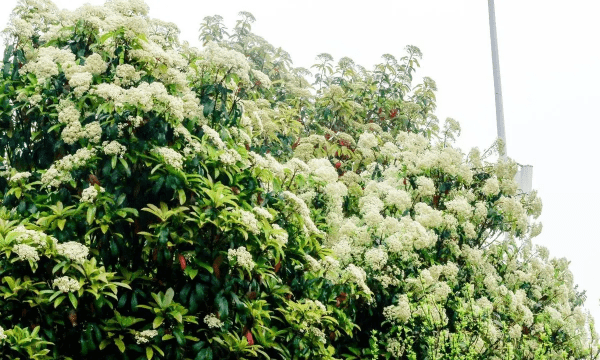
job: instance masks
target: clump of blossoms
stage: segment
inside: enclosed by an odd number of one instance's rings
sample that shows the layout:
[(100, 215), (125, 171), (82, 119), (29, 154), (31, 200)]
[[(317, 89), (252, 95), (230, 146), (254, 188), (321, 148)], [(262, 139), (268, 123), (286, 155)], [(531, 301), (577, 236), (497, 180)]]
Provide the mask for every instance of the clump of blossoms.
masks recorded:
[[(422, 53), (411, 45), (401, 60), (387, 53), (372, 72), (345, 58), (336, 63), (329, 54), (318, 55), (312, 92), (305, 69), (291, 67), (289, 55), (251, 32), (252, 15), (244, 12), (228, 40), (220, 16), (202, 19), (202, 51), (180, 42), (176, 25), (150, 18), (144, 1), (111, 0), (103, 6), (87, 5), (73, 12), (60, 11), (47, 0), (22, 0), (12, 18), (1, 80), (5, 101), (0, 104), (0, 118), (10, 119), (11, 129), (0, 128), (0, 146), (3, 150), (0, 221), (0, 263), (6, 288), (30, 287), (0, 300), (1, 326), (25, 329), (39, 323), (40, 355), (33, 345), (21, 351), (6, 347), (9, 357), (89, 357), (91, 351), (108, 358), (203, 356), (217, 358), (278, 357), (335, 358), (354, 357), (368, 349), (372, 357), (417, 359), (462, 357), (469, 359), (593, 358), (597, 352), (595, 333), (581, 307), (583, 295), (577, 291), (565, 259), (551, 259), (545, 249), (530, 244), (542, 227), (530, 220), (539, 216), (542, 204), (535, 193), (522, 194), (513, 178), (519, 166), (512, 160), (489, 161), (488, 151), (464, 154), (452, 145), (461, 129), (451, 118), (442, 126), (434, 115), (436, 83), (425, 77), (419, 85), (411, 82)], [(105, 334), (93, 324), (122, 324), (133, 321), (129, 337)], [(35, 313), (26, 309), (41, 302), (54, 304), (53, 312), (38, 306)], [(69, 334), (84, 326), (74, 347)], [(161, 346), (149, 344), (161, 333)], [(36, 225), (17, 226), (30, 218)], [(85, 299), (96, 294), (93, 306)], [(95, 203), (103, 188), (102, 204)]]
[(81, 287), (80, 283), (76, 280), (67, 276), (62, 276), (64, 277), (60, 277), (53, 280), (52, 284), (54, 288), (58, 288), (58, 290), (65, 293), (70, 292), (78, 292)]
[(163, 160), (165, 164), (169, 165), (177, 169), (182, 169), (183, 165), (183, 156), (176, 151), (170, 148), (164, 147), (159, 147), (154, 150)]
[(236, 249), (228, 249), (228, 260), (236, 263), (236, 264), (245, 269), (249, 272), (254, 268), (256, 264), (253, 260), (252, 256), (245, 247), (240, 247)]
[(74, 241), (68, 241), (70, 242), (63, 243), (56, 245), (57, 254), (65, 257), (77, 263), (82, 264), (86, 260), (89, 253), (89, 249), (84, 245)]
[(17, 254), (19, 260), (27, 260), (36, 262), (40, 260), (40, 258), (36, 248), (26, 244), (18, 244), (13, 247), (12, 251), (16, 254)]
[(150, 340), (158, 335), (158, 331), (156, 330), (145, 330), (135, 334), (135, 339), (137, 344), (142, 345), (140, 344), (145, 344), (150, 342)]
[(223, 324), (214, 314), (209, 314), (204, 317), (204, 323), (210, 328), (220, 328), (224, 325)]
[(79, 200), (83, 203), (94, 203), (99, 193), (101, 193), (105, 192), (105, 189), (101, 187), (95, 188), (97, 187), (89, 187), (85, 189), (84, 189), (82, 193), (81, 200)]

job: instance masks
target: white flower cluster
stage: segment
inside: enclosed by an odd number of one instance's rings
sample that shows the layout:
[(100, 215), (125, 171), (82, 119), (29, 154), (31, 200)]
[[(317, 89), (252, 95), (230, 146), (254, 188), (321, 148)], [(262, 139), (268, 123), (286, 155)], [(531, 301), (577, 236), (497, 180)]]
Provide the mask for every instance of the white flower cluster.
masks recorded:
[(254, 268), (256, 264), (253, 260), (252, 255), (248, 252), (246, 248), (242, 246), (237, 249), (228, 249), (228, 261), (234, 261), (240, 266), (250, 272)]
[(219, 156), (219, 160), (225, 165), (234, 165), (238, 162), (242, 160), (242, 159), (239, 153), (234, 149), (227, 149)]
[(325, 333), (320, 329), (316, 327), (312, 326), (308, 328), (308, 332), (307, 333), (311, 334), (313, 336), (318, 339), (318, 341), (324, 344), (327, 342)]
[(416, 182), (418, 189), (418, 193), (422, 196), (426, 197), (431, 196), (435, 194), (436, 190), (434, 182), (430, 178), (423, 176), (419, 176), (416, 181)]
[(258, 83), (254, 85), (258, 85), (265, 88), (270, 88), (272, 84), (270, 79), (267, 75), (260, 71), (252, 69), (251, 72), (253, 76)]
[(215, 314), (209, 314), (204, 317), (204, 323), (210, 328), (220, 328), (224, 325), (222, 321), (221, 320), (217, 318)]
[(203, 60), (198, 61), (197, 64), (200, 67), (207, 66), (216, 68), (218, 71), (220, 68), (223, 74), (230, 73), (238, 75), (244, 83), (249, 84), (250, 82), (249, 76), (250, 68), (250, 64), (243, 54), (233, 50), (229, 50), (221, 47), (214, 42), (209, 42), (205, 47), (203, 52), (200, 55)]
[(27, 180), (31, 175), (31, 173), (29, 172), (18, 172), (11, 176), (10, 175), (9, 182), (14, 183), (18, 182), (20, 180)]
[(216, 149), (225, 149), (226, 147), (225, 143), (222, 140), (218, 133), (213, 129), (207, 125), (202, 125), (202, 130), (204, 131), (204, 135), (218, 148)]
[(484, 185), (481, 190), (486, 196), (488, 196), (497, 195), (500, 190), (500, 187), (498, 179), (494, 176), (485, 181)]
[(458, 219), (463, 220), (471, 217), (474, 209), (473, 208), (465, 197), (459, 196), (450, 201), (446, 202), (446, 206), (447, 210), (452, 212), (457, 215)]
[(80, 283), (76, 280), (67, 276), (63, 276), (53, 280), (53, 288), (58, 288), (58, 290), (65, 293), (70, 292), (75, 292), (79, 291), (81, 287)]
[(115, 80), (117, 85), (125, 86), (132, 85), (140, 81), (143, 72), (136, 71), (135, 67), (129, 64), (119, 64), (116, 69), (116, 74), (117, 78)]
[(290, 201), (292, 207), (295, 213), (299, 214), (303, 219), (304, 225), (310, 233), (315, 234), (320, 234), (321, 232), (316, 226), (312, 220), (309, 209), (305, 202), (293, 193), (289, 191), (284, 191), (283, 196), (286, 200)]
[(277, 224), (273, 224), (272, 226), (274, 230), (275, 231), (271, 234), (271, 238), (275, 240), (275, 241), (283, 246), (287, 244), (289, 236), (287, 232), (278, 225)]
[(121, 145), (118, 141), (114, 140), (110, 142), (104, 141), (102, 145), (104, 153), (109, 156), (117, 156), (121, 157), (126, 153), (127, 149), (124, 145)]
[(377, 248), (372, 248), (366, 251), (364, 257), (365, 255), (365, 263), (369, 266), (375, 271), (381, 270), (386, 264), (388, 259), (388, 255), (384, 248), (379, 247)]
[(411, 318), (411, 313), (410, 304), (407, 295), (404, 294), (399, 297), (397, 301), (397, 305), (392, 305), (384, 308), (383, 314), (387, 320), (393, 322), (402, 324), (407, 322)]
[(378, 146), (378, 140), (376, 136), (372, 133), (366, 132), (362, 134), (361, 134), (358, 141), (357, 146), (358, 147), (360, 148), (371, 149)]
[(55, 243), (58, 241), (56, 239), (47, 235), (41, 231), (29, 229), (26, 229), (23, 225), (19, 225), (13, 230), (20, 234), (16, 238), (17, 242), (21, 243), (25, 242), (29, 242), (38, 247), (47, 248), (49, 244), (48, 239)]
[(136, 333), (135, 335), (136, 343), (139, 344), (145, 344), (149, 342), (150, 340), (158, 335), (158, 331), (156, 330), (144, 330), (144, 331)]
[(157, 154), (161, 156), (165, 164), (169, 165), (177, 169), (183, 169), (183, 156), (173, 149), (168, 147), (156, 147), (154, 150)]
[(47, 171), (42, 174), (41, 179), (42, 184), (46, 187), (59, 187), (64, 182), (69, 182), (73, 180), (70, 171), (77, 169), (85, 165), (92, 157), (96, 155), (96, 150), (94, 149), (81, 148), (73, 155), (67, 155), (51, 166)]
[(100, 191), (101, 193), (105, 192), (105, 189), (99, 186), (97, 190), (95, 186), (90, 186), (83, 190), (80, 202), (85, 203), (94, 203)]
[(390, 189), (390, 190), (385, 197), (385, 201), (386, 205), (393, 206), (401, 213), (410, 208), (412, 204), (412, 199), (409, 193), (406, 192), (406, 191), (394, 189)]
[(335, 183), (338, 179), (338, 174), (336, 170), (332, 165), (330, 161), (326, 158), (322, 158), (318, 159), (314, 159), (310, 160), (307, 164), (310, 169), (313, 176), (317, 179), (324, 182), (329, 183)]
[(267, 220), (273, 220), (273, 216), (266, 208), (260, 207), (254, 207), (253, 210), (255, 214)]
[(70, 76), (69, 83), (74, 89), (74, 94), (78, 97), (82, 96), (85, 92), (89, 90), (91, 84), (93, 79), (93, 75), (89, 72), (79, 72)]
[(36, 248), (26, 244), (18, 244), (13, 247), (12, 251), (17, 254), (19, 260), (25, 260), (32, 261), (36, 262), (40, 260), (39, 255), (36, 249)]
[(239, 210), (240, 214), (240, 219), (241, 223), (243, 223), (250, 232), (254, 234), (259, 234), (260, 232), (258, 221), (253, 213), (243, 210)]
[(86, 259), (89, 253), (88, 247), (84, 245), (74, 241), (67, 242), (56, 245), (58, 255), (63, 256), (77, 263), (82, 264)]

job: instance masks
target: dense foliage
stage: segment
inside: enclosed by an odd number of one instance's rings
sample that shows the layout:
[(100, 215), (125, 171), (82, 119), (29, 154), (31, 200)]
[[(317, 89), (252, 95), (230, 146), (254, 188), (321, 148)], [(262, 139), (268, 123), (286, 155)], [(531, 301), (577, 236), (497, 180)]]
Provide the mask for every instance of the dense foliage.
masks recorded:
[(311, 84), (309, 70), (293, 67), (289, 54), (251, 32), (254, 16), (244, 11), (230, 35), (219, 16), (204, 17), (200, 27), (201, 51), (179, 42), (177, 26), (147, 17), (148, 7), (140, 0), (111, 0), (101, 7), (86, 5), (73, 12), (60, 11), (48, 0), (21, 0), (5, 33), (7, 41), (0, 82), (0, 144), (3, 163), (0, 169), (0, 358), (5, 359), (343, 359), (591, 359), (599, 357), (593, 321), (582, 309), (584, 294), (576, 290), (566, 259), (551, 259), (544, 248), (530, 244), (542, 226), (532, 221), (541, 213), (541, 202), (535, 193), (522, 194), (513, 180), (518, 167), (512, 160), (488, 161), (498, 145), (481, 154), (476, 148), (466, 155), (451, 145), (461, 129), (452, 118), (440, 126), (435, 111), (435, 82), (428, 78), (413, 86), (414, 73), (422, 54), (411, 45), (400, 60), (388, 54), (372, 72), (343, 57), (336, 65), (329, 54), (318, 55)]

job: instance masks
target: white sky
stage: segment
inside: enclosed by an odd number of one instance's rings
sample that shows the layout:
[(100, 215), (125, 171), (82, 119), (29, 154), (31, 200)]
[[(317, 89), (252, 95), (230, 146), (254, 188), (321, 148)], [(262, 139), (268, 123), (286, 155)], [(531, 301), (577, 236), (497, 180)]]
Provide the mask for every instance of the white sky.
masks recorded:
[[(545, 229), (536, 241), (549, 248), (552, 256), (569, 258), (575, 280), (588, 294), (587, 307), (600, 322), (600, 290), (596, 276), (600, 275), (599, 238), (592, 226), (599, 218), (600, 189), (598, 168), (593, 167), (593, 156), (598, 154), (597, 145), (600, 122), (597, 108), (600, 98), (600, 51), (598, 45), (600, 2), (585, 0), (559, 1), (555, 0), (496, 0), (496, 14), (508, 152), (518, 163), (533, 165), (533, 187), (539, 191), (544, 203), (542, 221)], [(417, 45), (425, 55), (416, 75), (432, 77), (438, 84), (438, 117), (442, 120), (449, 116), (459, 120), (464, 131), (457, 144), (466, 152), (472, 147), (487, 148), (496, 136), (495, 112), (487, 2), (480, 0), (409, 0), (332, 1), (231, 0), (225, 1), (148, 0), (151, 16), (176, 23), (181, 28), (181, 38), (198, 47), (198, 29), (203, 16), (222, 15), (228, 28), (233, 28), (239, 11), (250, 11), (257, 19), (252, 30), (275, 46), (281, 46), (291, 54), (295, 66), (310, 68), (317, 53), (328, 52), (336, 59), (345, 56), (370, 69), (385, 52), (401, 58), (405, 45)], [(4, 28), (16, 0), (1, 0), (0, 5), (0, 28)], [(58, 7), (73, 9), (87, 2), (100, 5), (104, 0), (55, 0)]]

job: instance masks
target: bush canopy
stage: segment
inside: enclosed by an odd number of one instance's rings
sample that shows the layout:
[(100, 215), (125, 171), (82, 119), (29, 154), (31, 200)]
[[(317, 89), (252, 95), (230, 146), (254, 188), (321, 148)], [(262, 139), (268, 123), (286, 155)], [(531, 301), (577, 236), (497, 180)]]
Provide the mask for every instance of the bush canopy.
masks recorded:
[(412, 81), (422, 55), (417, 47), (407, 46), (401, 59), (388, 54), (370, 71), (345, 57), (336, 62), (328, 53), (320, 54), (311, 70), (293, 67), (290, 55), (252, 32), (253, 15), (245, 11), (229, 34), (220, 16), (205, 16), (200, 26), (201, 51), (179, 41), (177, 25), (148, 17), (148, 6), (140, 0), (111, 0), (103, 6), (85, 5), (74, 11), (59, 10), (48, 0), (20, 0), (5, 31), (6, 45), (0, 79), (0, 334), (0, 359), (443, 359), (596, 359), (599, 354), (593, 320), (582, 308), (585, 294), (577, 290), (565, 259), (552, 259), (545, 248), (532, 245), (531, 239), (540, 233), (541, 202), (536, 193), (522, 194), (514, 180), (518, 165), (512, 160), (492, 161), (499, 144), (481, 153), (475, 148), (466, 155), (452, 145), (461, 128), (453, 118), (440, 124), (436, 116), (435, 82), (428, 78), (415, 85)]

